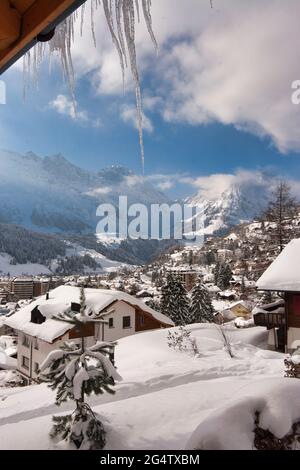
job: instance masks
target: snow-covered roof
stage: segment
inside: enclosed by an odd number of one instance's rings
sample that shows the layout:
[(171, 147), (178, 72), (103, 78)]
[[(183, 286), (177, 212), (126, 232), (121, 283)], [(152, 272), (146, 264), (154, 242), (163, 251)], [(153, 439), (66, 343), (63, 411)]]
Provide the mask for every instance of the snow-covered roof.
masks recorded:
[[(57, 314), (66, 311), (70, 306), (72, 302), (80, 303), (80, 287), (60, 286), (50, 292), (48, 301), (44, 295), (22, 308), (9, 318), (5, 318), (4, 323), (12, 328), (51, 343), (57, 338), (63, 335), (72, 328), (71, 324), (61, 321), (54, 320), (52, 317)], [(140, 300), (124, 292), (109, 290), (87, 288), (85, 291), (87, 310), (97, 313), (101, 313), (115, 301), (123, 301), (131, 305), (135, 306), (148, 313), (154, 318), (160, 322), (167, 325), (173, 325), (172, 320), (160, 313), (155, 311)], [(45, 323), (39, 324), (31, 323), (31, 312), (37, 305), (40, 312), (46, 319)]]
[(299, 269), (300, 263), (300, 239), (294, 239), (289, 243), (259, 279), (256, 284), (257, 288), (261, 290), (284, 291), (289, 291), (300, 292), (300, 273)]

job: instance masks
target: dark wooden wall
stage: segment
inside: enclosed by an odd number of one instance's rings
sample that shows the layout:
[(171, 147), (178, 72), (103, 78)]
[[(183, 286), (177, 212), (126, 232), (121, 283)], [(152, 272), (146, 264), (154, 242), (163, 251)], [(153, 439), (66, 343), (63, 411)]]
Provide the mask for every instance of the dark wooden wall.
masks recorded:
[[(95, 335), (95, 330), (94, 323), (86, 323), (83, 327), (84, 336), (86, 337), (90, 337)], [(73, 339), (80, 338), (81, 335), (79, 330), (77, 328), (73, 328), (69, 333), (69, 339)]]
[[(139, 309), (135, 309), (135, 318), (136, 332), (138, 332), (155, 329), (160, 328), (165, 328), (168, 326), (164, 324), (155, 319), (149, 314)], [(143, 318), (143, 323), (141, 322), (141, 318)]]
[(286, 304), (287, 322), (287, 326), (290, 327), (295, 327), (300, 328), (300, 293), (286, 293)]

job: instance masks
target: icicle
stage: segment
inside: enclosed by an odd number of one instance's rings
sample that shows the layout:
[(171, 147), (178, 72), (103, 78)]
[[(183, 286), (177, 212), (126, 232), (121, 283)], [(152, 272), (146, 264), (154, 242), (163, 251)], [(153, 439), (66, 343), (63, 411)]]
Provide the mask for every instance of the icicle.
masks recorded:
[(136, 9), (137, 13), (138, 22), (140, 22), (140, 16), (139, 5), (139, 1), (137, 0), (135, 0)]
[[(104, 11), (113, 42), (117, 50), (119, 57), (122, 73), (123, 80), (123, 84), (124, 86), (125, 75), (124, 56), (126, 56), (125, 51), (125, 49), (122, 50), (122, 45), (120, 45), (120, 44), (115, 31), (112, 13), (108, 0), (103, 0), (103, 5)], [(118, 28), (119, 34), (123, 35), (120, 32), (120, 25), (121, 17), (119, 19)], [(119, 1), (122, 6), (123, 1), (124, 0), (119, 0)], [(123, 43), (123, 49), (124, 47), (124, 41)], [(116, 0), (117, 2), (118, 4), (118, 0)]]
[(84, 23), (85, 9), (86, 4), (84, 2), (81, 9), (81, 17), (80, 32), (81, 38), (83, 35), (83, 27)]
[(125, 47), (123, 31), (122, 26), (122, 8), (123, 0), (116, 0), (116, 21), (118, 33), (118, 37), (123, 57), (124, 62), (126, 67), (128, 66), (127, 60), (127, 56)]
[[(125, 69), (128, 65), (127, 59), (129, 56), (130, 69), (135, 85), (136, 104), (137, 114), (137, 122), (141, 152), (143, 174), (145, 161), (143, 140), (143, 126), (142, 99), (140, 83), (140, 79), (138, 71), (135, 44), (135, 10), (138, 21), (140, 21), (140, 9), (139, 0), (102, 0), (103, 8), (110, 33), (118, 54), (123, 78), (123, 87), (125, 80)], [(56, 27), (55, 35), (48, 44), (48, 48), (43, 44), (38, 43), (34, 49), (32, 58), (30, 51), (24, 56), (23, 63), (23, 68), (24, 78), (23, 87), (24, 99), (29, 88), (31, 75), (33, 75), (33, 82), (37, 83), (38, 72), (42, 61), (48, 49), (49, 51), (49, 69), (50, 69), (53, 54), (58, 54), (59, 56), (64, 78), (68, 84), (74, 108), (75, 115), (76, 113), (75, 84), (74, 72), (71, 51), (71, 47), (74, 40), (74, 24), (78, 17), (78, 10)], [(149, 34), (157, 51), (158, 47), (152, 27), (151, 8), (151, 0), (141, 0), (143, 14)], [(95, 11), (101, 4), (100, 0), (91, 0), (91, 26), (93, 41), (96, 47), (96, 37), (94, 17)], [(83, 31), (85, 8), (85, 4), (81, 6), (80, 29), (81, 36)]]
[(95, 48), (96, 46), (97, 48), (96, 36), (95, 29), (94, 16), (95, 10), (95, 6), (96, 6), (94, 1), (91, 1), (91, 25), (92, 35)]
[(158, 50), (158, 46), (153, 30), (152, 25), (151, 6), (151, 0), (142, 0), (143, 12), (148, 31), (153, 43), (156, 50), (157, 52)]
[(124, 0), (123, 5), (123, 12), (124, 30), (130, 61), (131, 71), (135, 84), (136, 101), (137, 117), (137, 121), (139, 136), (139, 140), (141, 152), (142, 168), (142, 174), (144, 174), (145, 166), (144, 146), (143, 141), (143, 126), (142, 103), (140, 84), (139, 75), (138, 71), (136, 58), (135, 37), (135, 17), (133, 0)]

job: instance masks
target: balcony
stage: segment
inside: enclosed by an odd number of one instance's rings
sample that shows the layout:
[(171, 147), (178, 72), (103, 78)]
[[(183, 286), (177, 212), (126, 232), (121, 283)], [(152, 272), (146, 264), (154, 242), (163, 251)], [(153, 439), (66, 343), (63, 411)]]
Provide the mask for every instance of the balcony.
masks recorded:
[(285, 325), (285, 315), (284, 313), (264, 312), (258, 312), (260, 313), (256, 313), (253, 317), (254, 319), (254, 323), (256, 326), (260, 326), (267, 327), (267, 329), (270, 329), (283, 326)]

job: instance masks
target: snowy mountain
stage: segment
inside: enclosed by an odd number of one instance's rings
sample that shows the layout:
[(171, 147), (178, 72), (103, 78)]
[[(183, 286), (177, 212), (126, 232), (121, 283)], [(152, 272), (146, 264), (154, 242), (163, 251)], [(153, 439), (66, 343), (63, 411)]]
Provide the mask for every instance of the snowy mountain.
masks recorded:
[(231, 184), (221, 195), (214, 198), (207, 198), (201, 191), (185, 201), (192, 206), (198, 206), (200, 214), (204, 214), (204, 227), (199, 233), (206, 235), (221, 235), (226, 233), (228, 229), (239, 224), (250, 222), (262, 214), (267, 207), (274, 184), (274, 179), (263, 174), (255, 181), (243, 181)]
[(128, 198), (128, 204), (137, 203), (145, 204), (167, 202), (167, 197), (152, 185), (125, 168), (120, 166), (110, 167), (95, 173), (84, 170), (72, 164), (60, 154), (43, 158), (30, 152), (25, 155), (1, 150), (0, 155), (0, 197), (2, 202), (0, 209), (0, 223), (15, 223), (34, 230), (46, 232), (75, 233), (94, 233), (99, 220), (96, 216), (96, 210), (99, 204), (106, 203), (117, 205), (119, 196), (125, 194)]

